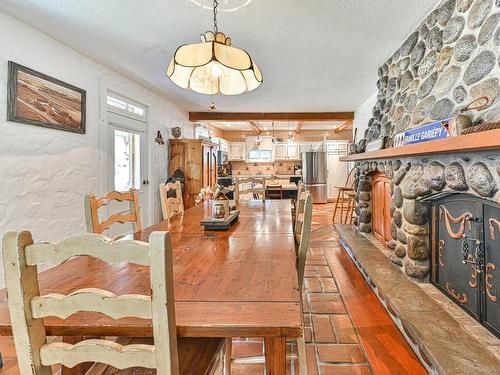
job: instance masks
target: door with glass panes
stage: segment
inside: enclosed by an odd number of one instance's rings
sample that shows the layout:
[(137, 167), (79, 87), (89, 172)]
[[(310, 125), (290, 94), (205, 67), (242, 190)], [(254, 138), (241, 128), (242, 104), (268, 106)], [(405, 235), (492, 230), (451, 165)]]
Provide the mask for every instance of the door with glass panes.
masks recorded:
[[(108, 191), (127, 191), (131, 188), (135, 188), (138, 192), (142, 222), (144, 227), (150, 224), (149, 195), (149, 180), (147, 168), (147, 136), (146, 107), (114, 94), (109, 94), (108, 99), (108, 156), (110, 160), (108, 175)], [(112, 237), (131, 232), (131, 223), (117, 223), (106, 234)], [(109, 205), (107, 215), (118, 213), (124, 213), (130, 210), (128, 202), (114, 202)]]

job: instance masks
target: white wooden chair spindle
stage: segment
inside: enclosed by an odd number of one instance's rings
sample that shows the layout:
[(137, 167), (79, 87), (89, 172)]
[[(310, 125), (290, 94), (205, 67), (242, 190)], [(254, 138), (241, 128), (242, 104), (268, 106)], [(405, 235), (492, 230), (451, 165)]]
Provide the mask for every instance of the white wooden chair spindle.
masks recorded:
[[(12, 327), (21, 375), (48, 375), (52, 373), (50, 365), (59, 364), (69, 367), (85, 362), (100, 362), (121, 369), (132, 367), (156, 368), (157, 375), (178, 375), (179, 371), (173, 288), (172, 250), (169, 233), (165, 232), (152, 232), (149, 245), (138, 241), (127, 241), (115, 242), (102, 235), (96, 234), (86, 234), (72, 237), (59, 243), (34, 244), (30, 232), (7, 232), (3, 238), (3, 259)], [(117, 296), (107, 291), (99, 289), (80, 289), (68, 295), (52, 294), (41, 296), (38, 282), (37, 265), (48, 262), (60, 264), (73, 257), (82, 255), (95, 257), (112, 264), (124, 262), (135, 263), (149, 266), (152, 296), (140, 295), (125, 295)], [(98, 339), (82, 341), (74, 345), (60, 342), (56, 343), (47, 343), (43, 318), (49, 316), (64, 318), (79, 311), (88, 311), (101, 313), (116, 319), (127, 316), (152, 319), (154, 341), (154, 345), (121, 345), (112, 341)]]

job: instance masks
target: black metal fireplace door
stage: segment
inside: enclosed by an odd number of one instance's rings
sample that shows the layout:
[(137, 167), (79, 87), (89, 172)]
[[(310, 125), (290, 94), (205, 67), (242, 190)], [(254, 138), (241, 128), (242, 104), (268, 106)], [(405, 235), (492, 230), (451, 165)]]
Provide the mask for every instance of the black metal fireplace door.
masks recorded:
[(442, 193), (424, 198), (425, 203), (430, 204), (430, 209), (431, 282), (441, 290), (450, 298), (500, 338), (500, 205), (468, 194), (454, 193), (446, 194)]

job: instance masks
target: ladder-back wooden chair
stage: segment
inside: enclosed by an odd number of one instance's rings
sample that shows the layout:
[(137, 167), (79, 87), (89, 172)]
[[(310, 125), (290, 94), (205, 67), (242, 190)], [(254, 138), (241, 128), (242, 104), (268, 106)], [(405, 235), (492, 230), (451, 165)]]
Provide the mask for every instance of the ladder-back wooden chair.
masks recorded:
[(308, 193), (305, 189), (304, 185), (299, 188), (298, 196), (296, 204), (296, 208), (294, 222), (294, 229), (295, 241), (298, 249), (300, 241), (302, 229), (302, 222), (305, 209), (305, 204)]
[[(304, 191), (303, 196), (303, 211), (297, 216), (297, 220), (300, 226), (300, 233), (298, 246), (297, 269), (299, 289), (302, 292), (308, 247), (311, 233), (312, 215), (312, 210), (313, 206), (312, 195)], [(300, 374), (307, 373), (306, 356), (306, 347), (304, 335), (297, 339), (297, 345), (299, 362)]]
[[(211, 366), (217, 362), (212, 358), (221, 358), (224, 339), (177, 339), (176, 330), (171, 242), (169, 232), (153, 232), (149, 244), (137, 241), (113, 241), (103, 235), (93, 234), (76, 235), (58, 243), (48, 243), (34, 244), (30, 232), (7, 232), (3, 238), (3, 259), (9, 308), (16, 351), (21, 375), (52, 375), (51, 365), (60, 364), (70, 368), (85, 362), (96, 362), (90, 371), (97, 366), (101, 366), (96, 373), (103, 373), (102, 364), (121, 369), (136, 367), (155, 369), (158, 375), (199, 374), (210, 374), (203, 366)], [(149, 267), (151, 295), (130, 294), (118, 296), (108, 291), (95, 288), (79, 289), (67, 295), (53, 294), (41, 295), (38, 280), (37, 265), (47, 263), (55, 264), (59, 268), (66, 260), (79, 256), (90, 256), (111, 264), (126, 262)], [(43, 318), (55, 316), (64, 319), (77, 312), (95, 312), (117, 319), (128, 317), (152, 319), (153, 340), (136, 339), (139, 344), (121, 345), (114, 341), (99, 339), (83, 340), (74, 345), (61, 342), (47, 343), (46, 334)], [(201, 360), (199, 353), (211, 353), (207, 360)]]
[[(248, 177), (250, 178), (238, 178), (235, 182), (235, 189), (234, 194), (236, 203), (240, 202), (241, 195), (246, 194), (252, 193), (255, 199), (261, 198), (264, 203), (265, 199), (266, 185), (264, 178)], [(240, 189), (243, 184), (251, 184), (251, 187), (246, 189)]]
[(353, 167), (350, 171), (348, 175), (344, 186), (334, 186), (338, 191), (333, 214), (332, 221), (335, 222), (336, 215), (338, 210), (340, 210), (340, 223), (342, 223), (343, 212), (349, 209), (346, 206), (349, 202), (346, 196), (346, 192), (353, 192), (354, 190), (355, 179), (357, 167)]
[[(126, 192), (113, 191), (108, 193), (102, 198), (98, 198), (93, 194), (86, 195), (84, 202), (86, 227), (88, 233), (102, 234), (106, 230), (112, 227), (116, 223), (124, 223), (131, 222), (132, 224), (133, 232), (142, 231), (142, 225), (137, 190), (131, 189)], [(112, 201), (116, 201), (120, 202), (127, 201), (129, 202), (130, 211), (126, 213), (114, 213), (105, 220), (99, 223), (99, 209), (103, 206), (109, 205)]]
[[(181, 185), (179, 181), (174, 182), (176, 183), (169, 182), (165, 184), (160, 184), (160, 196), (161, 204), (162, 208), (163, 220), (170, 220), (170, 218), (176, 215), (184, 215), (184, 206), (183, 202)], [(168, 196), (169, 191), (175, 191), (175, 197)]]

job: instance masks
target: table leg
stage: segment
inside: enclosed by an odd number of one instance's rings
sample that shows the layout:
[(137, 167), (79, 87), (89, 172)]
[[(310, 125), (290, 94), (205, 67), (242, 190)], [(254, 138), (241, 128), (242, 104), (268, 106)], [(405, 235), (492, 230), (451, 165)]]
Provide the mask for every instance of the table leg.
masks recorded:
[(286, 341), (284, 337), (266, 337), (265, 340), (265, 350), (266, 372), (267, 375), (286, 375)]

